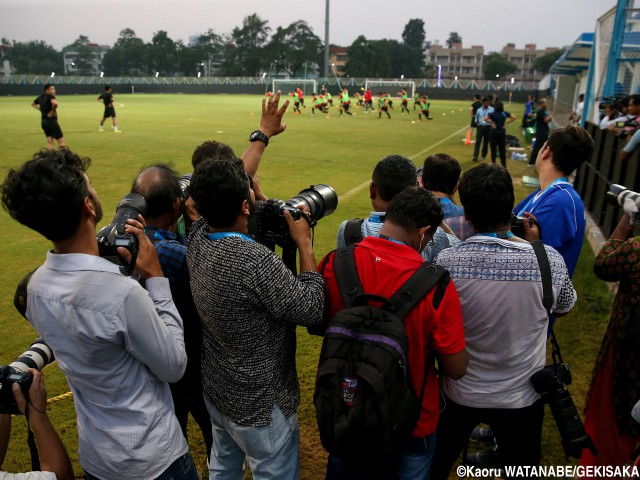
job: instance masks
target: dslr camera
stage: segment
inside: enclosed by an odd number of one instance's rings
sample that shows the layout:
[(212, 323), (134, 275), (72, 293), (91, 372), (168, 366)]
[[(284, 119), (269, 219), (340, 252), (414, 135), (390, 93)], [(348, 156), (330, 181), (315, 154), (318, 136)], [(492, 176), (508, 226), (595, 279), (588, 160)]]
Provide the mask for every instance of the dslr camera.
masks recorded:
[(568, 364), (561, 363), (543, 366), (543, 369), (533, 374), (531, 380), (534, 388), (541, 396), (544, 402), (549, 404), (561, 437), (562, 445), (566, 456), (580, 459), (583, 448), (589, 448), (593, 454), (598, 454), (591, 438), (586, 432), (571, 396), (565, 385), (571, 385), (572, 379)]
[(516, 236), (524, 239), (526, 233), (524, 224), (527, 222), (532, 226), (536, 224), (539, 228), (539, 224), (532, 218), (521, 216), (517, 216), (512, 213), (511, 220), (511, 232)]
[(20, 414), (12, 390), (12, 385), (15, 383), (19, 385), (26, 398), (28, 398), (28, 392), (33, 380), (33, 375), (28, 372), (28, 368), (33, 368), (39, 371), (55, 359), (50, 348), (44, 343), (38, 339), (31, 345), (29, 349), (22, 354), (13, 362), (9, 365), (5, 366), (0, 366), (0, 414)]
[[(133, 193), (129, 193), (125, 195), (116, 208), (116, 213), (111, 223), (100, 230), (97, 235), (100, 256), (119, 266), (122, 271), (127, 275), (131, 275), (134, 269), (138, 251), (138, 241), (136, 236), (125, 232), (125, 226), (130, 218), (137, 219), (138, 214), (145, 215), (147, 210), (147, 203), (143, 196)], [(117, 252), (117, 247), (123, 247), (131, 252), (131, 262), (128, 264)]]
[(615, 184), (611, 184), (606, 195), (607, 200), (613, 205), (617, 204), (623, 208), (625, 212), (629, 214), (634, 225), (638, 225), (640, 218), (638, 215), (638, 211), (640, 211), (640, 194), (636, 192), (632, 191), (621, 185)]

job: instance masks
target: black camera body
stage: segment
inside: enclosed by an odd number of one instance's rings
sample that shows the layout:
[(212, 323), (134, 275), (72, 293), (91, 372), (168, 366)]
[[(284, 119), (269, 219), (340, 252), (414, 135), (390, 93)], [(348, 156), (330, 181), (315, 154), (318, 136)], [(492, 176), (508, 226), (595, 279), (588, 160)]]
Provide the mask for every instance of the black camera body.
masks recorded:
[(39, 371), (46, 365), (54, 360), (53, 353), (47, 345), (37, 339), (27, 350), (8, 366), (0, 366), (0, 414), (20, 414), (12, 390), (12, 385), (15, 383), (19, 385), (24, 396), (28, 399), (28, 392), (33, 380), (33, 375), (28, 372), (28, 368), (33, 368)]
[(516, 216), (517, 215), (512, 215), (511, 220), (511, 232), (516, 236), (524, 239), (525, 235), (525, 230), (524, 223), (528, 221), (531, 226), (539, 224), (532, 218)]
[[(284, 215), (284, 211), (289, 211), (294, 219), (307, 218), (311, 227), (314, 227), (321, 218), (332, 213), (336, 209), (338, 202), (338, 196), (333, 188), (324, 184), (317, 184), (301, 191), (298, 195), (287, 201), (275, 199), (270, 199), (264, 202), (256, 202), (256, 210), (249, 223), (249, 232), (256, 240), (272, 249), (277, 245), (285, 249), (295, 249), (296, 245), (289, 233), (289, 228)], [(298, 206), (307, 206), (309, 210), (309, 217), (305, 216)]]
[(567, 457), (581, 458), (583, 448), (588, 448), (595, 454), (597, 453), (591, 437), (587, 434), (570, 394), (564, 385), (571, 385), (572, 379), (568, 364), (562, 363), (556, 363), (551, 365), (547, 365), (541, 370), (532, 375), (531, 380), (534, 388), (541, 396), (544, 402), (549, 404), (552, 413), (561, 436), (562, 446)]
[[(136, 236), (125, 232), (125, 227), (129, 218), (137, 219), (138, 214), (145, 215), (147, 210), (147, 203), (143, 196), (133, 193), (127, 193), (119, 203), (116, 209), (116, 213), (111, 223), (100, 230), (97, 235), (100, 256), (116, 264), (130, 276), (133, 271), (138, 251), (138, 241)], [(117, 247), (123, 247), (131, 252), (131, 261), (128, 265), (117, 251)]]

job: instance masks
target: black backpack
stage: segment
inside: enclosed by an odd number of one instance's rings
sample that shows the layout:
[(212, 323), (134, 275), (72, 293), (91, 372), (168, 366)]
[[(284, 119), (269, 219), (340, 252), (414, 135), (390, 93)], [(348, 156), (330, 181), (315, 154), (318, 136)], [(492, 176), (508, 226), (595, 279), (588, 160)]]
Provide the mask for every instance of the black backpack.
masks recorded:
[[(437, 285), (442, 287), (434, 299), (434, 308), (438, 307), (449, 280), (448, 271), (425, 262), (396, 292), (390, 299), (365, 293), (358, 277), (354, 259), (354, 244), (335, 251), (334, 258), (335, 275), (345, 307), (330, 322), (325, 334), (318, 368), (314, 398), (318, 426), (322, 445), (328, 452), (341, 458), (370, 462), (374, 459), (382, 461), (398, 453), (417, 424), (421, 408), (428, 370), (427, 364), (419, 396), (413, 390), (408, 370), (408, 340), (403, 322), (404, 317)], [(369, 301), (381, 303), (382, 307), (370, 306)]]
[(365, 219), (359, 218), (355, 218), (347, 221), (345, 227), (343, 234), (345, 245), (351, 245), (360, 242), (363, 238), (361, 227)]

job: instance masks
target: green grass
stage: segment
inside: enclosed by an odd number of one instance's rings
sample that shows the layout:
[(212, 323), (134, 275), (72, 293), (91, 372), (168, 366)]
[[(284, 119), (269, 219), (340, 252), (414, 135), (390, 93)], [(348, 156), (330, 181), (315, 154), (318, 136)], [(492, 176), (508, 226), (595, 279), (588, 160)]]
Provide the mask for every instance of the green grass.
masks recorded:
[[(355, 117), (338, 118), (338, 110), (333, 108), (328, 119), (325, 115), (310, 116), (310, 106), (299, 115), (286, 114), (287, 131), (271, 141), (260, 168), (262, 188), (271, 197), (288, 199), (312, 183), (326, 183), (334, 187), (340, 198), (337, 212), (320, 221), (315, 233), (315, 251), (318, 259), (335, 247), (335, 237), (340, 221), (349, 218), (367, 215), (371, 208), (367, 188), (374, 165), (384, 156), (397, 153), (408, 156), (419, 166), (430, 153), (445, 152), (457, 158), (465, 170), (472, 166), (472, 147), (462, 144), (469, 121), (468, 107), (472, 103), (432, 100), (433, 121), (416, 123), (417, 115), (402, 116), (396, 108), (391, 121), (355, 108)], [(259, 127), (260, 97), (244, 95), (115, 95), (119, 124), (123, 134), (112, 134), (109, 123), (102, 134), (97, 131), (102, 109), (95, 96), (65, 96), (62, 87), (59, 92), (59, 119), (68, 147), (94, 161), (88, 173), (105, 209), (103, 225), (112, 219), (115, 207), (142, 166), (155, 162), (172, 162), (180, 172), (190, 172), (190, 158), (195, 147), (205, 140), (213, 139), (230, 144), (239, 156), (246, 146), (249, 133)], [(574, 373), (573, 398), (581, 411), (599, 344), (610, 311), (611, 297), (603, 282), (595, 280), (592, 273), (593, 254), (586, 244), (574, 280), (580, 300), (573, 312), (559, 321), (557, 332), (564, 355)], [(29, 324), (17, 314), (12, 304), (15, 286), (23, 274), (41, 264), (50, 245), (37, 234), (15, 222), (3, 210), (0, 214), (0, 321), (4, 333), (0, 339), (0, 363), (7, 363), (27, 348), (35, 335)], [(301, 478), (306, 479), (323, 478), (326, 457), (316, 431), (312, 397), (320, 340), (300, 328), (298, 336), (298, 366), (302, 395), (299, 412), (301, 432)], [(9, 168), (16, 168), (45, 144), (38, 113), (30, 107), (31, 97), (0, 97), (0, 123), (2, 155), (0, 159), (0, 174), (4, 177)], [(72, 399), (64, 399), (49, 405), (49, 412), (71, 455), (77, 475), (82, 473), (77, 459), (77, 433)], [(27, 471), (30, 465), (23, 418), (17, 418), (4, 467), (10, 471)], [(544, 465), (566, 464), (551, 416), (547, 411), (544, 435)], [(64, 377), (54, 363), (45, 369), (49, 396), (54, 397), (69, 391)], [(517, 199), (521, 199), (532, 190), (521, 185), (522, 174), (534, 174), (524, 163), (508, 160), (508, 167), (514, 178)], [(195, 428), (190, 427), (191, 448), (200, 471), (206, 473), (206, 462), (201, 439)], [(506, 106), (517, 116), (521, 116), (523, 105)], [(518, 135), (517, 121), (508, 127), (509, 133)]]

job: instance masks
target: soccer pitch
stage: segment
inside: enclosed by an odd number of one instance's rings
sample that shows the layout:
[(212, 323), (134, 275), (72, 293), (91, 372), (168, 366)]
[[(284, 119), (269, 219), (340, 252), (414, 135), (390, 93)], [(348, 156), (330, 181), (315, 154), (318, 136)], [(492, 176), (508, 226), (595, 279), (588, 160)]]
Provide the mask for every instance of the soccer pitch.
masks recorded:
[[(469, 110), (471, 101), (448, 101), (431, 99), (431, 114), (434, 120), (420, 122), (411, 102), (409, 115), (401, 115), (399, 102), (395, 102), (391, 120), (356, 107), (352, 98), (352, 116), (339, 117), (338, 108), (331, 108), (328, 115), (317, 112), (311, 116), (311, 97), (306, 96), (307, 109), (294, 116), (291, 105), (285, 115), (286, 131), (271, 141), (263, 157), (259, 172), (263, 191), (270, 197), (286, 200), (311, 184), (325, 183), (335, 188), (339, 198), (338, 208), (333, 214), (321, 220), (315, 230), (315, 252), (318, 260), (335, 247), (335, 238), (340, 222), (349, 218), (366, 216), (371, 209), (368, 187), (374, 165), (388, 154), (404, 154), (420, 167), (427, 155), (442, 151), (458, 158), (465, 170), (476, 164), (471, 161), (474, 146), (463, 145), (470, 119)], [(110, 120), (106, 120), (104, 132), (97, 132), (104, 106), (96, 101), (99, 90), (92, 96), (66, 96), (62, 87), (58, 90), (59, 118), (67, 146), (78, 154), (93, 158), (88, 174), (104, 208), (104, 218), (100, 227), (111, 222), (118, 201), (127, 193), (136, 174), (143, 166), (158, 162), (172, 162), (180, 173), (191, 172), (191, 155), (196, 146), (206, 140), (216, 140), (230, 145), (239, 157), (247, 146), (249, 133), (260, 126), (261, 97), (246, 95), (188, 95), (114, 94), (120, 135), (112, 133)], [(12, 304), (16, 284), (24, 274), (42, 263), (50, 244), (36, 233), (18, 224), (4, 210), (0, 215), (0, 321), (4, 334), (0, 340), (0, 365), (9, 363), (29, 346), (35, 335), (28, 323), (16, 312)], [(3, 180), (9, 168), (16, 168), (47, 143), (40, 126), (40, 114), (29, 105), (40, 92), (40, 87), (34, 87), (33, 97), (0, 97), (0, 123), (2, 155), (0, 159), (0, 172)], [(323, 478), (326, 458), (317, 434), (312, 399), (315, 375), (321, 340), (298, 329), (298, 368), (302, 399), (299, 411), (301, 434), (301, 479)], [(49, 412), (69, 451), (77, 476), (82, 473), (77, 459), (77, 432), (72, 398), (65, 398), (50, 405)], [(587, 331), (591, 347), (577, 376), (578, 387), (571, 390), (580, 409), (589, 378), (606, 311), (595, 309), (594, 328)], [(4, 468), (9, 471), (27, 471), (30, 465), (23, 418), (17, 416)], [(564, 464), (557, 432), (547, 414), (543, 464)], [(508, 167), (514, 178), (517, 202), (532, 190), (521, 185), (522, 175), (534, 175), (525, 162), (508, 160)], [(45, 369), (49, 397), (56, 397), (69, 391), (63, 376), (55, 364)], [(206, 473), (205, 452), (199, 432), (192, 426), (190, 430), (191, 449), (200, 472)], [(506, 104), (504, 108), (519, 117), (507, 130), (518, 137), (523, 104)], [(609, 304), (603, 283), (601, 288), (590, 287), (589, 294), (596, 305)], [(583, 250), (585, 272), (592, 267), (593, 256)], [(571, 359), (570, 345), (560, 339), (565, 355)]]

